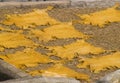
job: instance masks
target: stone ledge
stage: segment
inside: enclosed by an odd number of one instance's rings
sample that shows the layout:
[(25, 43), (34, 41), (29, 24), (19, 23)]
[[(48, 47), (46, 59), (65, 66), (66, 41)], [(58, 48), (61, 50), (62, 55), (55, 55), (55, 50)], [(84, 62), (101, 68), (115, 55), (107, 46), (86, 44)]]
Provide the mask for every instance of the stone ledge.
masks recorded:
[(3, 81), (5, 82), (0, 82), (1, 83), (80, 83), (80, 81), (70, 78), (59, 78), (61, 77), (57, 78), (53, 78), (43, 77), (35, 77), (33, 78), (22, 78), (13, 80)]
[(107, 75), (100, 79), (97, 83), (120, 83), (120, 70), (118, 70), (116, 71), (111, 73)]
[(29, 2), (25, 0), (21, 0), (24, 2), (15, 2), (18, 0), (13, 0), (13, 2), (0, 2), (0, 7), (4, 7), (8, 6), (19, 7), (22, 5), (23, 6), (31, 6), (40, 5), (38, 6), (43, 5), (56, 5), (66, 7), (71, 7), (69, 6), (74, 7), (107, 7), (115, 5), (114, 4), (119, 2), (120, 4), (120, 0), (45, 0), (47, 1), (40, 0), (36, 2), (37, 1), (33, 1)]
[(18, 69), (12, 65), (8, 64), (10, 63), (5, 62), (2, 60), (0, 60), (0, 72), (1, 72), (7, 75), (12, 77), (13, 78), (17, 78), (28, 77), (32, 77), (26, 73), (25, 73), (22, 71)]
[(32, 2), (0, 2), (0, 7), (6, 8), (7, 7), (15, 7), (28, 6), (34, 6), (47, 5), (54, 5), (52, 6), (56, 5), (60, 6), (67, 7), (70, 5), (70, 1), (69, 0), (65, 0), (63, 1), (46, 1)]
[(98, 7), (100, 8), (103, 7), (101, 8), (106, 7), (112, 6), (116, 3), (120, 3), (120, 0), (71, 0), (71, 6), (74, 7)]

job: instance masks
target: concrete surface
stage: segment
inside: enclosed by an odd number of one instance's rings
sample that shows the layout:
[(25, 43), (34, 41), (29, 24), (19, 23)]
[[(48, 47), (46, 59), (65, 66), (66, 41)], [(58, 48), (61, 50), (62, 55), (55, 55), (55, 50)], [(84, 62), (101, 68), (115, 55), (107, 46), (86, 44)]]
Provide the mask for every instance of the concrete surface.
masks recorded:
[(4, 81), (5, 82), (0, 82), (1, 83), (80, 83), (80, 81), (70, 78), (52, 78), (40, 77), (37, 77), (33, 78), (24, 78), (12, 80)]

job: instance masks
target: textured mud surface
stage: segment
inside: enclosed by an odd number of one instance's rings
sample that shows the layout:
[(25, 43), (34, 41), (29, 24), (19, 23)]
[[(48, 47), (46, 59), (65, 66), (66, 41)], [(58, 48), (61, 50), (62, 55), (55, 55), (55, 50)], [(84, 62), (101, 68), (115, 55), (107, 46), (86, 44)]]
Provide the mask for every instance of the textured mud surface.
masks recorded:
[[(80, 31), (87, 35), (91, 35), (92, 37), (87, 40), (85, 41), (87, 41), (93, 45), (96, 46), (104, 48), (106, 50), (110, 50), (113, 52), (110, 52), (106, 53), (106, 54), (110, 54), (116, 51), (120, 51), (120, 28), (120, 24), (119, 22), (117, 23), (112, 23), (107, 26), (104, 27), (106, 28), (101, 28), (89, 25), (79, 24), (74, 24), (75, 28), (79, 31)], [(55, 7), (53, 10), (49, 11), (48, 10), (49, 15), (57, 20), (64, 22), (69, 22), (71, 21), (81, 19), (74, 14), (78, 14), (76, 13), (84, 14), (91, 13), (97, 11), (104, 9), (105, 8), (96, 8), (92, 9), (86, 8), (88, 9), (80, 8), (59, 8)], [(103, 76), (115, 70), (117, 70), (116, 69), (104, 71), (97, 74), (91, 73), (90, 70), (86, 69), (80, 69), (75, 66), (76, 65), (78, 64), (78, 60), (76, 57), (74, 60), (70, 61), (66, 61), (65, 65), (70, 68), (78, 72), (83, 72), (89, 75), (91, 78), (93, 82), (90, 83), (92, 83), (97, 80), (101, 78)], [(29, 39), (38, 44), (40, 44), (46, 46), (62, 46), (70, 44), (73, 42), (74, 42), (78, 39), (74, 38), (68, 39), (61, 39), (50, 41), (46, 43), (39, 41), (37, 38), (33, 37), (34, 38), (29, 38)], [(8, 8), (6, 9), (0, 9), (0, 20), (4, 20), (6, 14), (19, 14), (28, 12), (33, 11), (31, 10), (35, 8), (24, 7), (20, 7), (22, 8), (13, 8), (12, 10)], [(13, 54), (18, 51), (21, 51), (25, 49), (25, 47), (18, 47), (20, 48), (10, 49), (5, 48), (4, 52), (0, 52), (0, 54)], [(27, 71), (29, 71), (39, 69), (45, 69), (54, 64), (51, 63), (49, 64), (40, 64), (40, 67), (34, 68), (28, 68)], [(46, 55), (46, 53), (52, 52), (46, 48), (44, 48), (40, 46), (39, 46), (34, 50), (41, 53), (42, 54)], [(51, 59), (58, 61), (62, 59), (58, 57), (53, 55), (52, 57), (51, 55)], [(29, 33), (29, 30), (23, 30), (23, 34), (27, 37)], [(14, 30), (19, 29), (16, 26), (12, 25), (13, 26), (9, 26), (11, 30)], [(46, 26), (39, 26), (36, 28), (41, 30), (43, 30), (41, 29), (48, 27)], [(105, 54), (101, 54), (97, 56), (104, 56)], [(45, 8), (43, 7), (35, 7), (41, 9), (41, 8)], [(90, 57), (90, 55), (88, 55), (84, 57)], [(86, 83), (85, 81), (81, 81), (82, 83)], [(0, 26), (6, 26), (4, 25), (0, 24), (2, 25)]]

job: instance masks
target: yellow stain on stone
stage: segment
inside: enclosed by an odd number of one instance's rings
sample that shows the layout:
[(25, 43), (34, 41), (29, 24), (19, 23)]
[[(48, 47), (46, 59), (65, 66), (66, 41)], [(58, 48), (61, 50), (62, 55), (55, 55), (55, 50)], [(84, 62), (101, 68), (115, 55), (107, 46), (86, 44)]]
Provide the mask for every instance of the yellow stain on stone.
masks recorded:
[(100, 71), (104, 71), (110, 69), (116, 68), (120, 68), (120, 52), (116, 52), (116, 53), (104, 56), (97, 57), (93, 58), (90, 58), (83, 60), (83, 63), (81, 63), (77, 66), (80, 68), (85, 68), (89, 69), (95, 73), (99, 73)]
[(47, 11), (52, 9), (52, 7), (48, 7), (47, 9), (40, 9), (42, 10), (36, 9), (32, 12), (24, 14), (18, 14), (12, 15), (8, 15), (6, 20), (2, 22), (4, 23), (2, 24), (9, 25), (13, 25), (14, 24), (18, 27), (26, 29), (26, 28), (39, 26), (42, 25), (52, 25), (60, 23), (59, 22), (52, 18), (48, 15)]
[(39, 38), (41, 40), (46, 42), (50, 40), (60, 39), (71, 38), (82, 38), (87, 39), (85, 38), (89, 37), (80, 32), (75, 29), (72, 25), (73, 24), (67, 23), (59, 23), (61, 24), (51, 26), (47, 28), (43, 29), (43, 31), (39, 30), (31, 30), (33, 34)]
[(50, 59), (48, 59), (50, 58), (37, 52), (32, 49), (27, 48), (26, 50), (25, 48), (25, 50), (21, 52), (19, 51), (14, 54), (10, 54), (5, 56), (6, 55), (0, 55), (0, 59), (1, 58), (5, 61), (17, 67), (18, 68), (23, 69), (24, 67), (24, 66), (28, 68), (29, 67), (33, 67), (37, 66), (41, 63), (48, 63), (53, 61)]
[(89, 14), (85, 14), (81, 15), (82, 14), (77, 15), (83, 20), (81, 21), (80, 22), (80, 23), (87, 24), (95, 25), (96, 26), (103, 27), (108, 24), (114, 22), (120, 22), (120, 10), (117, 9), (118, 6), (119, 8), (119, 4), (118, 4), (114, 6), (105, 10), (103, 10), (93, 13)]
[(2, 47), (0, 47), (0, 52), (4, 51), (5, 49)]
[(57, 64), (55, 64), (55, 65), (51, 67), (46, 70), (37, 70), (29, 72), (29, 74), (33, 76), (40, 75), (50, 77), (71, 77), (79, 79), (86, 80), (88, 81), (89, 80), (89, 76), (87, 74), (79, 73), (71, 69), (66, 67), (59, 63)]
[[(91, 53), (92, 54), (96, 54), (103, 53), (105, 50), (99, 47), (96, 47), (86, 42), (84, 41), (86, 40), (77, 40), (77, 41), (72, 43), (69, 45), (65, 45), (64, 47), (60, 46), (54, 46), (50, 47), (50, 45), (48, 48), (54, 51), (53, 52), (52, 56), (53, 55), (63, 58), (71, 59), (75, 57), (76, 55), (75, 56), (76, 53), (81, 55), (85, 55)], [(51, 54), (47, 54), (50, 56)]]
[(24, 35), (18, 33), (14, 33), (4, 32), (2, 33), (0, 33), (0, 46), (2, 46), (6, 48), (15, 48), (21, 46), (30, 47), (34, 45), (34, 43), (30, 40), (25, 38)]

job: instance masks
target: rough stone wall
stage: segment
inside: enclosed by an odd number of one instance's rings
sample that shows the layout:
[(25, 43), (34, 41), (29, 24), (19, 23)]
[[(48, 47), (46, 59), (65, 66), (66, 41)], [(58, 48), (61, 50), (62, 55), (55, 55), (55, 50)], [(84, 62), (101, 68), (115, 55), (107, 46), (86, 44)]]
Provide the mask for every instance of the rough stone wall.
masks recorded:
[(2, 2), (9, 2), (13, 1), (18, 2), (24, 2), (37, 1), (62, 1), (60, 0), (0, 0)]
[(45, 77), (34, 77), (32, 78), (23, 78), (11, 80), (0, 82), (1, 83), (79, 83), (81, 82), (72, 78), (57, 78), (53, 77), (55, 78)]
[(116, 3), (120, 3), (120, 0), (71, 0), (71, 6), (75, 6), (84, 7), (106, 7), (114, 5)]
[[(13, 2), (23, 2), (22, 5), (24, 2), (36, 2), (37, 4), (42, 2), (55, 2), (58, 1), (58, 2), (65, 2), (66, 3), (65, 1), (69, 1), (67, 3), (69, 6), (72, 6), (72, 7), (108, 7), (114, 5), (114, 4), (119, 2), (120, 3), (120, 0), (0, 0), (0, 2), (12, 2), (13, 3)], [(7, 3), (7, 4), (9, 4)], [(68, 3), (69, 2), (69, 3)], [(18, 3), (17, 4), (18, 4)], [(21, 3), (20, 3), (21, 4)], [(27, 4), (27, 3), (26, 4)], [(0, 4), (1, 5), (1, 4)], [(34, 4), (33, 4), (34, 5)]]

